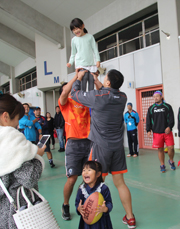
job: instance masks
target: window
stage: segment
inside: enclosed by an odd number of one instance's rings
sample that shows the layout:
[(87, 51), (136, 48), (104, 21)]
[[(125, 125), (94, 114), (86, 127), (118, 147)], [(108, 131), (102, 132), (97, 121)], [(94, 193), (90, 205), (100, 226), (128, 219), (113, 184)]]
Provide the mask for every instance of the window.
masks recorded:
[(116, 57), (117, 57), (117, 49), (116, 34), (114, 34), (106, 38), (101, 41), (98, 42), (98, 47), (100, 54), (100, 58), (102, 62), (113, 58)]
[(19, 90), (21, 91), (31, 88), (35, 86), (37, 86), (37, 79), (36, 70), (35, 70), (31, 72), (26, 74), (27, 75), (22, 76), (19, 80)]
[(1, 87), (1, 89), (4, 95), (6, 93), (10, 94), (10, 87), (9, 83), (7, 84), (5, 84), (5, 85)]
[(159, 33), (159, 29), (158, 14), (155, 14), (142, 20), (125, 28), (114, 33), (97, 41), (101, 60), (101, 62), (114, 58), (118, 56), (126, 54), (146, 47), (160, 42)]

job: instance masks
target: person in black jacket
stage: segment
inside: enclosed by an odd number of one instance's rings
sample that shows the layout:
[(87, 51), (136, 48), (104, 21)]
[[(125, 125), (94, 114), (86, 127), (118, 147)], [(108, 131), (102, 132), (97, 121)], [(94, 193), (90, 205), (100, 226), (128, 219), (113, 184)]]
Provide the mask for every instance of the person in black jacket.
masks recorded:
[(153, 148), (158, 148), (158, 156), (161, 164), (160, 166), (160, 170), (163, 174), (166, 170), (165, 164), (164, 162), (165, 158), (164, 151), (164, 142), (165, 142), (168, 148), (168, 152), (169, 158), (168, 162), (171, 168), (171, 170), (175, 170), (176, 168), (173, 160), (174, 156), (174, 140), (172, 132), (172, 129), (174, 125), (174, 114), (171, 105), (167, 104), (163, 99), (161, 91), (156, 91), (153, 96), (154, 98), (155, 103), (151, 106), (149, 108), (147, 113), (146, 122), (146, 128), (149, 138), (151, 135), (151, 130), (153, 133)]
[(60, 106), (56, 106), (56, 113), (54, 117), (54, 124), (57, 134), (59, 142), (60, 148), (58, 151), (60, 152), (64, 152), (65, 151), (63, 138), (64, 126), (65, 122), (59, 107)]
[(50, 113), (48, 112), (46, 112), (46, 118), (48, 123), (48, 127), (49, 133), (51, 136), (52, 144), (52, 148), (50, 149), (54, 150), (55, 149), (55, 145), (54, 132), (54, 118), (52, 118)]

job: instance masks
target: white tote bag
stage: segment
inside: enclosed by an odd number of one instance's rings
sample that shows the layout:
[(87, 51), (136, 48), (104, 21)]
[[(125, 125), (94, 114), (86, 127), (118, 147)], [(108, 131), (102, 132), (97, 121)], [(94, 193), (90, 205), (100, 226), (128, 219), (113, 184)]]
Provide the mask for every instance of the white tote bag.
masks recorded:
[[(49, 203), (48, 202), (38, 191), (34, 189), (30, 189), (32, 196), (34, 200), (33, 194), (34, 196), (33, 192), (43, 201), (35, 205), (32, 204), (26, 195), (23, 186), (22, 186), (18, 188), (17, 193), (17, 208), (16, 212), (13, 216), (15, 222), (18, 229), (60, 229), (50, 207)], [(20, 207), (19, 198), (20, 190), (22, 194), (22, 195), (25, 200), (27, 204), (27, 208), (21, 211), (19, 211)], [(10, 195), (3, 183), (1, 179), (0, 180), (0, 185), (8, 198), (11, 204), (15, 204), (13, 199)]]

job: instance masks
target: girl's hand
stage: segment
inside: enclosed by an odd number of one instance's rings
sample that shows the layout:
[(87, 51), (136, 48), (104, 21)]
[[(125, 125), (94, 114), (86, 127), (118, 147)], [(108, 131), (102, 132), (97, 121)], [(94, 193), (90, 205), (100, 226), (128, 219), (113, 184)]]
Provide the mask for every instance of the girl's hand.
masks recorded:
[(104, 201), (102, 205), (98, 205), (98, 207), (97, 207), (95, 212), (97, 212), (96, 216), (100, 213), (104, 213), (108, 212), (108, 209), (105, 204), (106, 201)]
[(80, 200), (79, 205), (77, 209), (82, 216), (83, 218), (84, 216), (84, 206), (82, 204), (82, 200)]
[(101, 67), (100, 66), (100, 61), (97, 61), (96, 64), (97, 68)]
[(71, 64), (69, 63), (67, 63), (67, 67), (70, 68), (71, 66)]
[(42, 148), (38, 148), (37, 154), (41, 156), (43, 156), (44, 152), (45, 148), (46, 150), (46, 146), (45, 144)]

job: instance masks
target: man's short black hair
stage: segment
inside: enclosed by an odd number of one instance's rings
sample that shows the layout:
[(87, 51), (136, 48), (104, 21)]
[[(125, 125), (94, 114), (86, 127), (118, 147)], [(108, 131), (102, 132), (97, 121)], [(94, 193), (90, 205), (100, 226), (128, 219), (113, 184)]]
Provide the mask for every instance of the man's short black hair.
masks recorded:
[(30, 107), (28, 103), (24, 103), (21, 105), (28, 105), (26, 106)]
[(108, 80), (109, 80), (111, 84), (111, 88), (115, 89), (119, 89), (122, 85), (124, 81), (124, 77), (121, 72), (118, 71), (114, 69), (110, 70), (107, 74)]
[(60, 96), (63, 90), (63, 87), (68, 83), (66, 82), (62, 84), (59, 90), (59, 94)]

